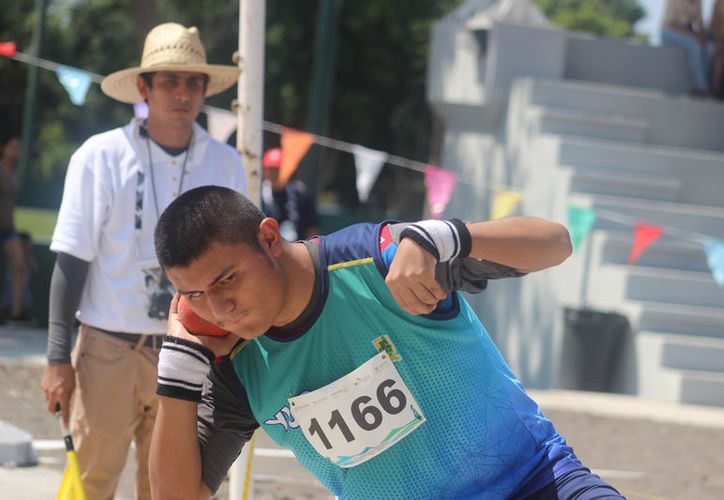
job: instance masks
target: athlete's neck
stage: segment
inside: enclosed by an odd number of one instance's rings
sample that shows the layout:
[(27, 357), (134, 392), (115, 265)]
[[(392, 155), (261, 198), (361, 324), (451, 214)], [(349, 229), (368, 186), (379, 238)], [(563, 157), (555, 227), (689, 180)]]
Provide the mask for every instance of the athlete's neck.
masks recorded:
[(182, 148), (189, 144), (192, 132), (192, 125), (180, 128), (172, 128), (149, 118), (145, 127), (150, 138), (160, 145), (171, 148)]
[(284, 253), (279, 262), (285, 277), (285, 304), (284, 311), (273, 324), (277, 327), (282, 327), (291, 323), (302, 315), (311, 300), (314, 288), (315, 270), (311, 255), (303, 243), (284, 243)]

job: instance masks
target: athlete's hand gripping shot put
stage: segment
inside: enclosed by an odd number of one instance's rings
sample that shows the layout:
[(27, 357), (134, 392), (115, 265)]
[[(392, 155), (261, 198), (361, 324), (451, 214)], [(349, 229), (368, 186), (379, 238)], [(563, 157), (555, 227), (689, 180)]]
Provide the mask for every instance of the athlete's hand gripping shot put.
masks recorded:
[[(426, 498), (552, 498), (622, 498), (616, 491), (587, 469), (518, 382), (460, 291), (483, 292), (489, 279), (512, 278), (560, 264), (572, 252), (567, 229), (556, 223), (528, 216), (469, 224), (456, 220), (428, 220), (415, 223), (356, 224), (330, 235), (293, 243), (282, 240), (276, 220), (265, 217), (247, 198), (229, 189), (209, 186), (186, 191), (164, 211), (154, 232), (158, 260), (177, 290), (159, 360), (159, 411), (153, 435), (150, 468), (154, 498), (208, 498), (219, 486), (244, 443), (260, 425), (279, 444), (293, 451), (297, 459), (336, 497), (359, 499)], [(190, 335), (177, 315), (181, 296), (196, 314), (231, 334), (224, 336)]]

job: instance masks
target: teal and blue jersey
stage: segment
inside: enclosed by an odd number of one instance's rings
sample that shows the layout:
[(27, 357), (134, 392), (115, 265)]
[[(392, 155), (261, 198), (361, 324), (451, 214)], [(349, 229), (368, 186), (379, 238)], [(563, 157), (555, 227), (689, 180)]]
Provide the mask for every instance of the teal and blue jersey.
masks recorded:
[[(521, 498), (551, 483), (556, 477), (582, 466), (570, 448), (526, 392), (508, 367), (478, 317), (457, 290), (432, 313), (424, 316), (410, 315), (398, 306), (383, 280), (397, 249), (387, 224), (358, 224), (308, 244), (317, 266), (317, 294), (303, 321), (288, 329), (275, 329), (253, 341), (240, 344), (216, 371), (237, 378), (226, 384), (238, 393), (247, 426), (260, 425), (277, 443), (293, 451), (299, 462), (335, 495), (344, 498)], [(318, 453), (306, 439), (290, 407), (289, 398), (319, 388), (340, 379), (376, 355), (382, 348), (396, 353), (394, 365), (424, 414), (426, 422), (382, 453), (353, 468), (340, 468)], [(208, 428), (202, 428), (202, 444), (213, 441)]]

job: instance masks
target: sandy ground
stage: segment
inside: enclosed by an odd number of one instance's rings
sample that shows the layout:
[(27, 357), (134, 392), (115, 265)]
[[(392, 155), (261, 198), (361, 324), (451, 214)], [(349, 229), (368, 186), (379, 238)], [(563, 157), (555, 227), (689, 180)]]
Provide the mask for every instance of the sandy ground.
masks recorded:
[[(719, 500), (724, 498), (724, 429), (656, 422), (646, 419), (595, 416), (584, 411), (547, 410), (544, 404), (543, 409), (587, 465), (599, 473), (630, 499), (650, 500), (675, 499)], [(5, 363), (0, 357), (0, 418), (30, 432), (36, 440), (58, 440), (60, 432), (56, 420), (47, 413), (39, 385), (42, 369), (40, 364)], [(303, 469), (291, 458), (256, 457), (254, 461), (254, 497), (258, 500), (308, 499), (331, 499), (330, 495)], [(27, 468), (0, 467), (0, 498), (9, 500), (40, 499), (51, 498), (59, 483), (64, 461), (63, 451), (40, 451), (41, 465)], [(133, 460), (129, 459), (116, 499), (133, 499)], [(279, 448), (261, 433), (257, 438), (256, 448), (265, 450)], [(228, 499), (228, 483), (224, 483), (216, 497), (220, 499)]]

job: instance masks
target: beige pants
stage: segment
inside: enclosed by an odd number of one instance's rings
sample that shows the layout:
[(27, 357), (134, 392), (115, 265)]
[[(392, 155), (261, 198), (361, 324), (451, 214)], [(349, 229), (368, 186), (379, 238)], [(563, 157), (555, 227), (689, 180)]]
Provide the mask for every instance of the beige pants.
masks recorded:
[(136, 463), (137, 499), (142, 500), (151, 499), (148, 471), (148, 460), (152, 429), (157, 411), (157, 401), (156, 394), (158, 350), (142, 346), (142, 341), (135, 345), (113, 337), (87, 325), (81, 325), (78, 340), (72, 356), (77, 385), (71, 401), (70, 428), (77, 454), (88, 500), (105, 500), (113, 498), (120, 476), (125, 465), (131, 440), (136, 442)]

